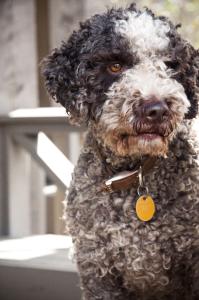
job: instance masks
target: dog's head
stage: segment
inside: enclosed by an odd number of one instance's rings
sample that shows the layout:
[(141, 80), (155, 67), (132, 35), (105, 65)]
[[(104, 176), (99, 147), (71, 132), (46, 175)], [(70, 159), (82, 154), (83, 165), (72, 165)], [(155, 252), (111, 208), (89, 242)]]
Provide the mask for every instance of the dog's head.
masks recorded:
[(150, 10), (138, 11), (133, 3), (128, 9), (113, 9), (102, 15), (96, 15), (80, 25), (80, 29), (72, 34), (67, 43), (63, 43), (59, 49), (55, 49), (43, 62), (43, 72), (46, 82), (46, 86), (50, 96), (63, 105), (69, 113), (73, 122), (80, 124), (85, 123), (95, 128), (96, 133), (112, 151), (122, 156), (136, 154), (164, 155), (168, 149), (168, 145), (180, 127), (184, 119), (190, 119), (195, 117), (198, 109), (199, 85), (199, 52), (180, 36), (176, 27), (166, 17), (156, 17)]

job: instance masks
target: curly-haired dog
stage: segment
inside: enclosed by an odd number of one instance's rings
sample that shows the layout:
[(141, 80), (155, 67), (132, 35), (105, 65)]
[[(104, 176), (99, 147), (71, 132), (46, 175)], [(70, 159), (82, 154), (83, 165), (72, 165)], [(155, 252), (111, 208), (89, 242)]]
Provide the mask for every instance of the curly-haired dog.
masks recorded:
[[(96, 15), (80, 25), (80, 29), (72, 34), (67, 43), (63, 43), (59, 49), (55, 49), (43, 62), (43, 71), (46, 82), (46, 86), (50, 96), (62, 104), (70, 115), (73, 123), (88, 124), (88, 134), (77, 165), (75, 169), (67, 204), (67, 221), (74, 241), (83, 294), (83, 299), (163, 300), (199, 300), (199, 177), (197, 156), (198, 147), (191, 120), (197, 115), (199, 91), (199, 53), (177, 33), (179, 25), (175, 26), (165, 17), (157, 17), (148, 9), (140, 11), (132, 5), (125, 9), (112, 9), (101, 15)], [(140, 208), (138, 208), (138, 191), (141, 197)]]

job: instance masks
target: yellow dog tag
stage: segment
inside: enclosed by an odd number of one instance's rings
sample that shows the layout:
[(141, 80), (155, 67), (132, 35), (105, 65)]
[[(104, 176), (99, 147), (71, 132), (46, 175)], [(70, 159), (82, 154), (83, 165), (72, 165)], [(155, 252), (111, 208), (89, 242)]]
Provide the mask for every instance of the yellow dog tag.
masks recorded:
[(143, 195), (139, 197), (136, 203), (136, 213), (139, 219), (143, 221), (147, 221), (151, 220), (155, 213), (155, 204), (153, 199), (148, 195)]

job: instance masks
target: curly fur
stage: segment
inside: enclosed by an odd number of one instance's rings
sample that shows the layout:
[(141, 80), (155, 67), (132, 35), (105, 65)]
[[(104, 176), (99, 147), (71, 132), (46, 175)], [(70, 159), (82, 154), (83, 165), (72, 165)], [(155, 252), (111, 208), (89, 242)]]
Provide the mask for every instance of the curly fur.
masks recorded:
[[(199, 84), (199, 52), (180, 36), (176, 27), (165, 17), (157, 17), (148, 8), (140, 12), (133, 3), (128, 9), (112, 9), (101, 15), (96, 15), (80, 25), (80, 29), (72, 34), (67, 43), (63, 43), (59, 49), (55, 49), (43, 62), (43, 71), (49, 95), (64, 106), (75, 124), (87, 124), (89, 129), (73, 178), (67, 198), (67, 223), (75, 245), (77, 262), (80, 275), (84, 300), (104, 299), (139, 300), (199, 300), (199, 223), (198, 219), (199, 200), (199, 184), (198, 161), (199, 145), (192, 124), (198, 110)], [(135, 214), (136, 188), (110, 194), (102, 189), (102, 184), (108, 176), (106, 169), (107, 164), (114, 174), (123, 170), (130, 170), (149, 156), (157, 156), (157, 161), (153, 170), (145, 178), (145, 182), (156, 203), (156, 214), (150, 222), (141, 222)], [(167, 115), (159, 122), (152, 121), (144, 116), (144, 106), (156, 100), (164, 103), (168, 108)], [(115, 62), (122, 64), (122, 71), (117, 74), (110, 73), (108, 67)], [(155, 138), (147, 139), (144, 134), (155, 134)]]

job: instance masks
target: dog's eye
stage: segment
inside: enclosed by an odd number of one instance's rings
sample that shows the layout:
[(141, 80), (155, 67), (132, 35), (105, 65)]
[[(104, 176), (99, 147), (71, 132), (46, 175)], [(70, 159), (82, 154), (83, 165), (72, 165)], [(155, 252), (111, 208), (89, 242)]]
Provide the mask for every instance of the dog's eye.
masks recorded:
[(109, 64), (108, 68), (107, 68), (109, 72), (113, 74), (117, 74), (121, 72), (123, 68), (121, 64), (119, 63), (115, 63), (110, 65)]

